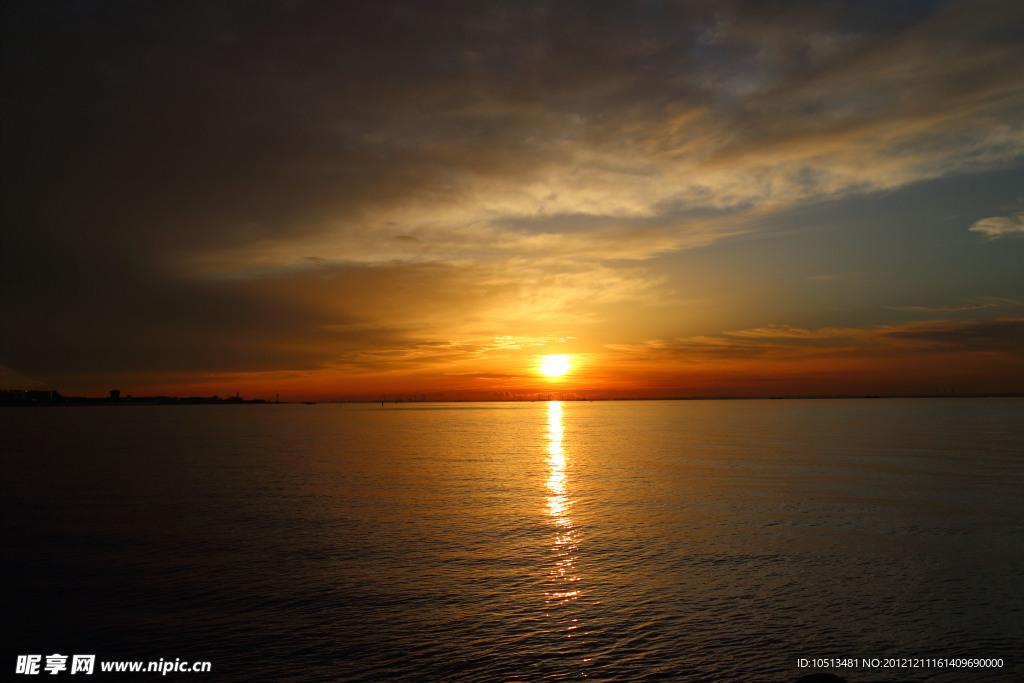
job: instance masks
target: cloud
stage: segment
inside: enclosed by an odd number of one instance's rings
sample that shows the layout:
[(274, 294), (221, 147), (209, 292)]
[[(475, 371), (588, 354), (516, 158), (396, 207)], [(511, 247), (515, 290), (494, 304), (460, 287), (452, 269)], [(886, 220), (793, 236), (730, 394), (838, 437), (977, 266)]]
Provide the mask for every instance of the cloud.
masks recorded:
[(961, 354), (1002, 354), (1024, 358), (1024, 318), (1003, 318), (990, 320), (979, 319), (954, 321), (936, 320), (889, 326), (808, 329), (796, 328), (784, 325), (725, 332), (720, 335), (687, 337), (673, 340), (653, 340), (633, 345), (608, 345), (609, 350), (623, 358), (639, 361), (672, 360), (696, 364), (743, 359), (770, 359), (789, 362), (817, 358), (862, 358), (904, 356), (908, 354), (954, 353)]
[[(24, 3), (4, 10), (3, 239), (0, 261), (5, 325), (20, 332), (0, 339), (0, 361), (15, 371), (43, 376), (78, 369), (100, 372), (314, 371), (322, 367), (386, 367), (387, 358), (428, 358), (428, 353), (474, 353), (466, 347), (435, 347), (455, 339), (548, 338), (607, 321), (612, 307), (639, 309), (676, 295), (648, 261), (757, 231), (763, 217), (798, 205), (905, 186), (929, 178), (1007, 167), (1024, 155), (1024, 53), (1015, 33), (1024, 18), (1018, 2), (914, 3), (880, 13), (855, 4), (718, 2), (598, 4), (582, 2), (432, 4), (402, 3)], [(690, 341), (689, 347), (839, 342), (840, 333), (777, 327)], [(1001, 236), (1016, 217), (983, 220), (970, 229)]]
[(969, 230), (982, 233), (992, 239), (1009, 236), (1015, 236), (1024, 235), (1024, 212), (1020, 212), (1004, 217), (992, 217), (979, 220), (972, 225)]
[[(767, 13), (747, 3), (606, 7), (569, 3), (459, 7), (443, 16), (432, 8), (381, 3), (348, 9), (328, 4), (152, 8), (100, 6), (68, 14), (24, 11), (15, 24), (29, 36), (13, 54), (11, 97), (20, 104), (6, 114), (15, 204), (50, 213), (45, 230), (65, 233), (84, 223), (100, 234), (133, 234), (139, 248), (167, 259), (179, 255), (185, 267), (233, 272), (294, 265), (308, 255), (375, 263), (416, 258), (429, 261), (532, 256), (542, 249), (579, 259), (646, 258), (736, 234), (743, 219), (800, 202), (893, 188), (937, 176), (995, 168), (1020, 158), (1024, 145), (1021, 48), (1005, 34), (1022, 16), (1014, 4), (997, 2), (867, 17), (856, 9), (786, 2)], [(595, 218), (584, 234), (565, 233), (558, 225), (582, 216)], [(734, 212), (740, 220), (709, 220), (694, 211)], [(146, 36), (146, 49), (124, 38), (126, 26)]]
[(879, 338), (901, 345), (909, 343), (915, 350), (946, 352), (997, 352), (1024, 357), (1024, 318), (1006, 318), (991, 320), (950, 321), (933, 321), (909, 324), (904, 326), (879, 330)]
[(1024, 379), (1024, 317), (992, 320), (931, 321), (901, 325), (811, 330), (781, 329), (769, 336), (760, 331), (742, 330), (714, 335), (609, 346), (603, 361), (631, 379), (620, 390), (640, 395), (681, 396), (908, 395), (1019, 393)]
[(773, 325), (767, 327), (728, 332), (729, 337), (759, 339), (824, 339), (845, 338), (850, 336), (851, 330), (844, 329), (828, 328), (813, 330), (798, 328), (786, 325)]
[(893, 306), (887, 307), (893, 310), (912, 312), (924, 312), (928, 313), (941, 312), (971, 311), (996, 307), (1003, 305), (1011, 305), (1015, 303), (1013, 300), (997, 300), (984, 302), (942, 306), (931, 306), (913, 305)]

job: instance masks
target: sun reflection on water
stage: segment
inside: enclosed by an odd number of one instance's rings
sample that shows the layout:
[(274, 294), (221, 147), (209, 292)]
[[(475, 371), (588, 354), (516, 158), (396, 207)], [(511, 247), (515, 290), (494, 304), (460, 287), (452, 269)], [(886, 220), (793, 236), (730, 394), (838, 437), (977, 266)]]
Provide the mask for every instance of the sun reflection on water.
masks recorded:
[(547, 485), (548, 490), (547, 505), (548, 514), (556, 530), (554, 543), (551, 549), (556, 558), (554, 566), (549, 573), (551, 589), (545, 593), (547, 604), (564, 604), (575, 599), (579, 595), (579, 591), (573, 588), (573, 583), (580, 579), (575, 573), (577, 541), (575, 528), (569, 514), (572, 503), (567, 493), (566, 456), (563, 446), (562, 407), (560, 401), (550, 401), (549, 405), (548, 424), (548, 464), (550, 469)]

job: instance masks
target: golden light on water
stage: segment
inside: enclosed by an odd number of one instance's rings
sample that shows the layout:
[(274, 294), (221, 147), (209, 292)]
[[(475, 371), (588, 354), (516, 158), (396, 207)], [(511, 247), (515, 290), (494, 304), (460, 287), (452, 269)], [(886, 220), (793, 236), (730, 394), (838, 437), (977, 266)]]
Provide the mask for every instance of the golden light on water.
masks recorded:
[(566, 355), (549, 355), (543, 357), (540, 367), (540, 372), (549, 377), (559, 377), (567, 373), (570, 368), (569, 357)]
[(560, 401), (550, 401), (549, 405), (548, 422), (548, 463), (549, 467), (547, 509), (555, 528), (555, 539), (551, 549), (556, 558), (554, 566), (549, 574), (553, 588), (546, 593), (547, 602), (561, 604), (575, 599), (580, 593), (572, 584), (580, 579), (575, 574), (575, 564), (577, 545), (575, 528), (569, 516), (569, 509), (572, 503), (567, 492), (566, 454), (563, 445), (562, 406)]
[(565, 489), (565, 457), (562, 444), (561, 405), (560, 401), (550, 401), (549, 406), (548, 458), (550, 469), (550, 473), (547, 484), (549, 492), (548, 503), (549, 513), (561, 527), (562, 518), (566, 510)]

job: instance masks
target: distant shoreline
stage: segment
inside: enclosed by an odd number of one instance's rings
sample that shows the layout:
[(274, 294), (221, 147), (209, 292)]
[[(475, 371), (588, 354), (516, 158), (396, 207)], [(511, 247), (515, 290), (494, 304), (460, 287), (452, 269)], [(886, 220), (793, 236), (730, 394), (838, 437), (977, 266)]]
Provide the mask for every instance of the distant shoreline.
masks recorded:
[(192, 405), (289, 405), (342, 404), (381, 404), (385, 405), (459, 403), (541, 403), (555, 401), (567, 403), (641, 401), (753, 401), (776, 400), (790, 401), (811, 400), (937, 399), (1024, 398), (1024, 393), (1004, 394), (911, 395), (812, 395), (790, 396), (721, 396), (649, 397), (640, 397), (549, 399), (472, 399), (400, 400), (346, 399), (310, 401), (277, 401), (262, 399), (242, 399), (238, 397), (223, 399), (216, 397), (147, 397), (118, 399), (78, 397), (61, 397), (57, 399), (33, 399), (13, 400), (7, 396), (0, 400), (0, 407), (76, 407), (107, 406), (169, 406)]

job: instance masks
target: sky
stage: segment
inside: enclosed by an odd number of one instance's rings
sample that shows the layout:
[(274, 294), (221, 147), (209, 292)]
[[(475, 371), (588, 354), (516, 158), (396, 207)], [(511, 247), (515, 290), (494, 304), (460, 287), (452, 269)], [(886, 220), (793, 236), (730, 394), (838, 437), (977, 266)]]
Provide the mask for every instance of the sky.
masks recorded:
[[(212, 395), (311, 400), (393, 397), (447, 399), (1024, 393), (1024, 5), (1016, 1), (610, 2), (138, 2), (82, 0), (7, 4), (2, 10), (3, 92), (0, 263), (0, 388), (55, 389), (66, 395)], [(539, 371), (548, 355), (566, 356), (569, 372), (552, 378)]]

